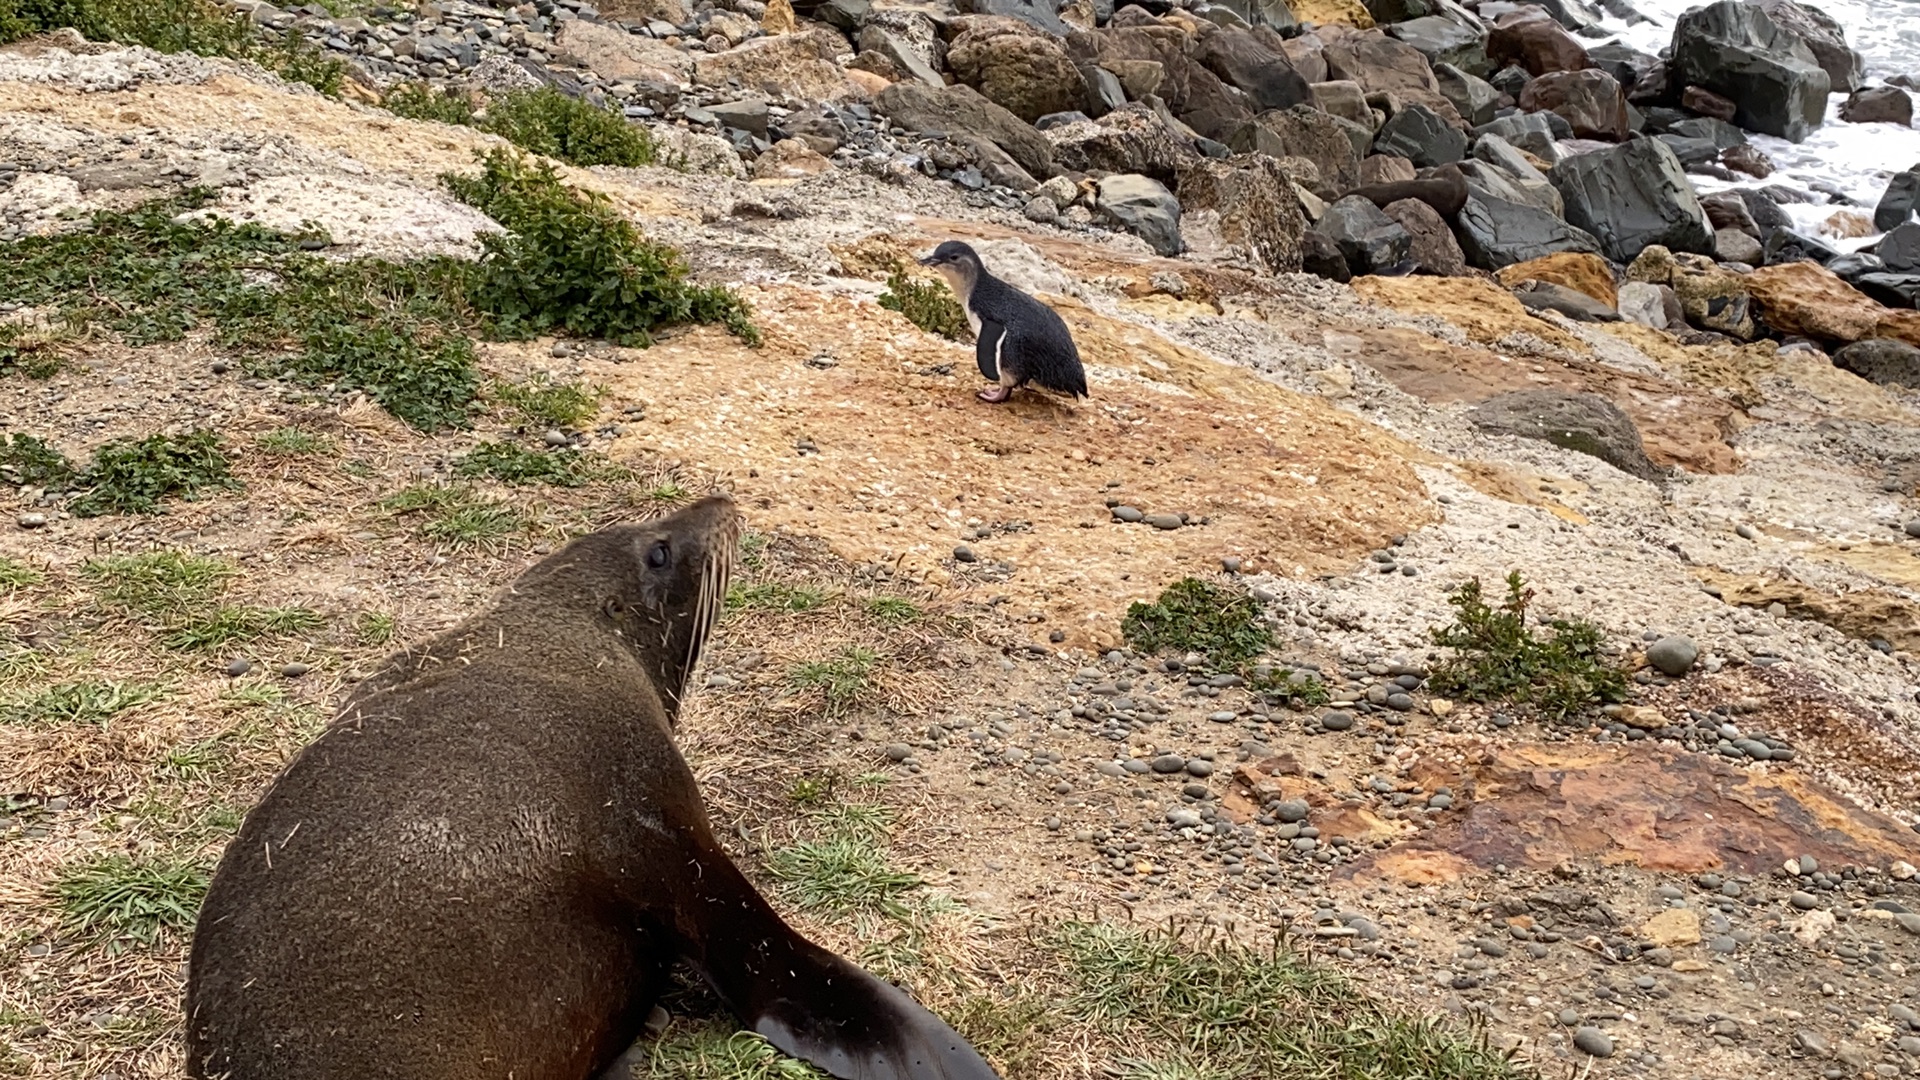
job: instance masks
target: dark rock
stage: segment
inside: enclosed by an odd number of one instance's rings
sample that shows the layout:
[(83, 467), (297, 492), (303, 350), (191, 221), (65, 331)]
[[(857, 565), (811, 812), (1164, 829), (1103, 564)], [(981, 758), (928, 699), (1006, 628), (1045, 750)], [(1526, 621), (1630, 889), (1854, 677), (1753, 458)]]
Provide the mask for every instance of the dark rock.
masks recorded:
[(1487, 52), (1488, 33), (1484, 26), (1463, 11), (1456, 10), (1387, 25), (1387, 33), (1417, 50), (1433, 65), (1446, 63), (1477, 76), (1490, 73), (1491, 67)]
[(1684, 169), (1692, 170), (1704, 165), (1718, 162), (1720, 150), (1709, 141), (1695, 138), (1687, 138), (1672, 134), (1663, 134), (1655, 137), (1671, 150)]
[(1852, 282), (1855, 287), (1874, 300), (1887, 307), (1908, 309), (1920, 307), (1920, 274), (1911, 273), (1870, 272), (1856, 276)]
[(936, 89), (915, 83), (901, 82), (889, 86), (878, 95), (874, 105), (880, 113), (907, 130), (973, 134), (1000, 148), (1033, 177), (1044, 178), (1053, 174), (1052, 150), (1047, 138), (1005, 108), (990, 101), (969, 86), (957, 85)]
[(1116, 13), (1112, 24), (1104, 30), (1068, 33), (1065, 43), (1068, 53), (1079, 65), (1097, 65), (1114, 72), (1124, 86), (1128, 81), (1124, 69), (1128, 61), (1158, 64), (1158, 84), (1153, 92), (1164, 101), (1170, 111), (1200, 134), (1222, 142), (1257, 111), (1247, 95), (1229, 86), (1189, 54), (1191, 40), (1185, 30), (1155, 18), (1132, 4)]
[(1498, 202), (1509, 202), (1533, 207), (1557, 219), (1563, 216), (1564, 204), (1558, 191), (1536, 170), (1530, 175), (1540, 179), (1522, 178), (1495, 165), (1476, 160), (1460, 163), (1459, 167), (1466, 179), (1471, 193)]
[(1335, 241), (1349, 270), (1356, 276), (1374, 274), (1403, 262), (1410, 256), (1411, 238), (1407, 231), (1370, 201), (1360, 196), (1349, 196), (1332, 204), (1313, 229)]
[(1875, 338), (1856, 342), (1838, 349), (1833, 355), (1833, 364), (1876, 384), (1920, 388), (1920, 349), (1903, 341), (1887, 338)]
[(1059, 16), (1053, 0), (956, 0), (956, 8), (964, 14), (1006, 16), (1018, 19), (1057, 37), (1065, 36), (1072, 30)]
[(1533, 311), (1552, 310), (1577, 321), (1592, 322), (1616, 322), (1621, 320), (1619, 313), (1605, 304), (1579, 291), (1549, 282), (1529, 280), (1514, 288), (1513, 293), (1523, 306)]
[(1843, 30), (1836, 20), (1818, 8), (1791, 0), (1748, 0), (1768, 13), (1777, 26), (1801, 39), (1828, 75), (1832, 92), (1849, 92), (1861, 86), (1864, 75), (1863, 58), (1846, 44)]
[(1246, 252), (1254, 264), (1270, 273), (1298, 272), (1302, 267), (1302, 235), (1307, 227), (1301, 207), (1277, 161), (1263, 156), (1250, 156), (1232, 161), (1199, 160), (1179, 170), (1176, 194), (1182, 209), (1183, 234), (1203, 226), (1216, 230), (1222, 243)]
[(1180, 231), (1181, 206), (1171, 192), (1158, 181), (1142, 175), (1120, 174), (1104, 177), (1098, 183), (1098, 209), (1105, 218), (1146, 240), (1156, 253), (1169, 257), (1179, 254), (1184, 248)]
[(1283, 41), (1283, 50), (1294, 68), (1309, 84), (1328, 81), (1330, 76), (1324, 55), (1324, 43), (1316, 34), (1308, 33)]
[(1532, 77), (1524, 68), (1512, 64), (1501, 68), (1489, 76), (1489, 83), (1499, 92), (1516, 101)]
[(1907, 91), (1892, 85), (1855, 90), (1840, 109), (1840, 119), (1852, 123), (1890, 123), (1910, 128), (1913, 118), (1913, 101)]
[(768, 138), (768, 103), (763, 99), (754, 98), (707, 106), (708, 111), (727, 127), (746, 131), (762, 139)]
[(1615, 79), (1600, 70), (1588, 69), (1579, 71), (1548, 73), (1530, 81), (1520, 100), (1520, 107), (1528, 112), (1551, 111), (1567, 120), (1575, 137), (1620, 142), (1629, 136), (1625, 91)]
[(1667, 60), (1661, 60), (1643, 73), (1628, 94), (1629, 104), (1651, 107), (1672, 105), (1677, 101), (1671, 66)]
[(1766, 261), (1769, 265), (1811, 260), (1824, 266), (1839, 256), (1839, 252), (1824, 241), (1802, 234), (1791, 228), (1778, 228), (1767, 234), (1763, 244)]
[(1587, 50), (1589, 61), (1620, 83), (1624, 91), (1631, 92), (1659, 62), (1658, 58), (1618, 43), (1609, 43), (1595, 46)]
[(1765, 258), (1763, 245), (1759, 239), (1740, 229), (1729, 228), (1715, 230), (1714, 237), (1715, 258), (1722, 262), (1739, 263), (1749, 266), (1758, 266), (1764, 264)]
[(1367, 104), (1365, 92), (1358, 83), (1342, 80), (1316, 83), (1309, 85), (1314, 97), (1311, 104), (1322, 111), (1355, 124), (1370, 132), (1374, 127), (1372, 108)]
[(1468, 419), (1483, 431), (1539, 440), (1596, 458), (1634, 476), (1651, 481), (1663, 480), (1667, 474), (1648, 458), (1640, 433), (1630, 417), (1614, 403), (1596, 394), (1548, 389), (1527, 389), (1503, 394), (1475, 406), (1468, 414)]
[(1352, 275), (1336, 241), (1322, 233), (1309, 229), (1302, 235), (1302, 271), (1312, 275), (1342, 283), (1348, 282)]
[(1774, 168), (1770, 159), (1756, 146), (1749, 144), (1742, 144), (1723, 149), (1720, 153), (1719, 160), (1720, 164), (1730, 169), (1758, 178), (1764, 178), (1772, 174)]
[(1886, 269), (1895, 273), (1920, 273), (1920, 224), (1908, 222), (1888, 231), (1875, 245), (1874, 252)]
[(1164, 184), (1176, 183), (1179, 170), (1199, 159), (1197, 152), (1148, 105), (1135, 101), (1096, 120), (1050, 128), (1046, 133), (1057, 168), (1080, 173), (1136, 173), (1154, 178)]
[(1698, 86), (1690, 85), (1684, 88), (1681, 97), (1681, 106), (1702, 116), (1732, 123), (1739, 109), (1735, 103), (1718, 94)]
[(1593, 66), (1584, 47), (1560, 24), (1538, 10), (1523, 10), (1497, 18), (1489, 35), (1488, 52), (1490, 61), (1498, 67), (1513, 63), (1535, 77), (1551, 72), (1583, 70)]
[(1290, 109), (1265, 111), (1246, 122), (1225, 141), (1237, 153), (1263, 153), (1273, 157), (1299, 157), (1312, 161), (1318, 169), (1324, 187), (1335, 193), (1348, 191), (1357, 183), (1360, 157), (1348, 132), (1350, 123), (1308, 106), (1296, 106)]
[(854, 34), (861, 29), (871, 9), (871, 0), (825, 0), (821, 2), (804, 0), (793, 5), (796, 13), (827, 24), (848, 34)]
[(1878, 231), (1887, 232), (1911, 220), (1916, 209), (1920, 209), (1920, 165), (1916, 165), (1908, 170), (1894, 175), (1876, 207), (1873, 219), (1874, 226)]
[(1381, 211), (1406, 231), (1410, 238), (1409, 257), (1414, 260), (1420, 270), (1438, 276), (1461, 276), (1467, 272), (1464, 255), (1445, 218), (1426, 202), (1415, 199), (1403, 199), (1389, 204)]
[(1822, 123), (1831, 82), (1802, 38), (1782, 30), (1759, 6), (1739, 0), (1720, 0), (1708, 6), (1687, 11), (1675, 24), (1672, 66), (1678, 80), (1716, 92), (1737, 105), (1734, 121), (1744, 128), (1800, 142)]
[(1378, 152), (1406, 157), (1418, 166), (1430, 167), (1461, 161), (1466, 155), (1468, 142), (1465, 134), (1423, 105), (1411, 104), (1399, 110), (1383, 126), (1373, 142)]
[(1557, 253), (1570, 251), (1601, 254), (1599, 242), (1589, 234), (1532, 205), (1493, 198), (1477, 192), (1469, 197), (1457, 220), (1456, 235), (1467, 258), (1473, 266), (1490, 271)]
[(1712, 143), (1716, 148), (1723, 150), (1749, 144), (1745, 133), (1732, 123), (1711, 117), (1694, 117), (1671, 124), (1667, 129), (1669, 133), (1683, 137), (1703, 140)]
[(1762, 238), (1763, 234), (1747, 205), (1746, 201), (1736, 192), (1719, 192), (1700, 196), (1699, 200), (1711, 226), (1716, 230), (1736, 229), (1756, 239)]
[(1251, 31), (1208, 28), (1199, 35), (1191, 51), (1202, 66), (1230, 85), (1246, 93), (1257, 110), (1283, 109), (1302, 104), (1312, 104), (1313, 98), (1308, 83), (1294, 68), (1283, 49), (1270, 47)]
[(1621, 263), (1631, 262), (1646, 246), (1660, 244), (1671, 250), (1711, 254), (1714, 240), (1704, 212), (1675, 155), (1658, 139), (1639, 139), (1612, 149), (1581, 155), (1558, 165), (1550, 177), (1565, 201), (1567, 222), (1596, 236), (1608, 258)]
[(1091, 116), (1098, 118), (1124, 106), (1127, 102), (1125, 90), (1117, 77), (1111, 72), (1096, 65), (1082, 64), (1077, 66), (1082, 78), (1088, 89), (1087, 107)]
[(1397, 23), (1434, 15), (1441, 7), (1435, 0), (1364, 0), (1364, 5), (1373, 21), (1382, 25)]
[(1826, 267), (1837, 276), (1851, 283), (1865, 275), (1887, 272), (1887, 267), (1878, 256), (1869, 252), (1858, 252), (1841, 255), (1829, 262)]
[(1495, 117), (1501, 94), (1489, 83), (1450, 64), (1442, 62), (1433, 65), (1433, 71), (1440, 93), (1451, 103), (1466, 122), (1476, 127), (1491, 122)]
[(1292, 36), (1298, 29), (1297, 20), (1285, 0), (1212, 0), (1213, 7), (1228, 9), (1251, 27), (1267, 27), (1284, 36)]
[(1561, 139), (1571, 139), (1573, 135), (1570, 124), (1555, 112), (1516, 113), (1496, 118), (1493, 122), (1474, 131), (1475, 136), (1491, 134), (1499, 136), (1511, 144), (1551, 164), (1556, 164), (1566, 156), (1556, 143)]
[(1329, 80), (1345, 80), (1358, 83), (1367, 94), (1394, 94), (1403, 102), (1423, 104), (1449, 123), (1460, 122), (1457, 111), (1440, 92), (1429, 62), (1418, 50), (1377, 30), (1345, 34), (1324, 48)]
[(1579, 0), (1527, 0), (1527, 2), (1539, 7), (1566, 29), (1577, 32), (1597, 27), (1600, 21), (1600, 14)]

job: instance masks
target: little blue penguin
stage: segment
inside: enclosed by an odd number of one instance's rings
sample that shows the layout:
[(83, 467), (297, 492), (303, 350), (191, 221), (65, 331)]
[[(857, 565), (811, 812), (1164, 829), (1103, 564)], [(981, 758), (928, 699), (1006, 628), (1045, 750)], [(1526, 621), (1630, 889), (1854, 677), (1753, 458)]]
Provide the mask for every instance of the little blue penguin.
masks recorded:
[(978, 392), (981, 401), (995, 403), (1006, 402), (1015, 388), (1030, 383), (1077, 398), (1089, 396), (1085, 375), (1076, 346), (1066, 324), (1053, 309), (989, 273), (976, 252), (966, 243), (947, 240), (919, 263), (938, 269), (957, 296), (977, 339), (976, 358), (980, 373), (997, 384)]

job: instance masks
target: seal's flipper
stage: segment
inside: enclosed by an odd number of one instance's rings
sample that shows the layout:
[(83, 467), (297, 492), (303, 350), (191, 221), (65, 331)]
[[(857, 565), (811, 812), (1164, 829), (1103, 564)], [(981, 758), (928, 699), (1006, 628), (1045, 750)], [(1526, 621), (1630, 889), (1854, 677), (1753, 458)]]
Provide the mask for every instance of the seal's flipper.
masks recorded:
[(810, 1062), (841, 1080), (1001, 1080), (962, 1036), (901, 990), (800, 936), (779, 917), (725, 856), (715, 860), (700, 860), (702, 905), (683, 907), (679, 915), (695, 912), (713, 922), (686, 936), (685, 956), (744, 1024), (785, 1054)]
[(1000, 360), (1006, 332), (1004, 326), (994, 321), (982, 320), (977, 337), (976, 354), (977, 365), (983, 376), (991, 381), (1000, 382), (1002, 378)]

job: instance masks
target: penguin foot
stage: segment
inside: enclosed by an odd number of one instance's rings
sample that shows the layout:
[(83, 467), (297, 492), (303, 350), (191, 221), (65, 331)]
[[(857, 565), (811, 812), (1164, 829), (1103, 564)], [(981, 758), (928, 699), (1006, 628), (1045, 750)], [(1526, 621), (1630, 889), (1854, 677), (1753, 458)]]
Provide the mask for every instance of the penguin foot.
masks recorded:
[(982, 401), (990, 403), (1003, 403), (1011, 397), (1011, 387), (997, 384), (978, 391), (977, 397)]

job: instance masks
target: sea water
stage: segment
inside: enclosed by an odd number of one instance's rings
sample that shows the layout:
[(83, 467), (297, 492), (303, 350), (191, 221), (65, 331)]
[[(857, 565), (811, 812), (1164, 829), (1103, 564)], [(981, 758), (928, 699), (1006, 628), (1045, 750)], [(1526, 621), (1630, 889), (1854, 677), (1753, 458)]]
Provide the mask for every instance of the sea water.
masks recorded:
[[(1742, 179), (1732, 182), (1697, 175), (1689, 177), (1701, 193), (1774, 184), (1784, 184), (1813, 194), (1815, 202), (1782, 206), (1798, 229), (1845, 252), (1873, 244), (1878, 235), (1844, 240), (1823, 233), (1820, 226), (1844, 206), (1829, 203), (1809, 185), (1817, 181), (1838, 188), (1869, 217), (1894, 174), (1920, 164), (1920, 129), (1884, 123), (1852, 124), (1840, 121), (1838, 113), (1847, 95), (1836, 93), (1830, 99), (1826, 122), (1800, 143), (1748, 132), (1749, 140), (1772, 160), (1777, 171), (1765, 180)], [(1864, 57), (1867, 85), (1879, 85), (1895, 74), (1920, 75), (1920, 0), (1814, 0), (1813, 6), (1829, 15), (1842, 26), (1848, 44)], [(1610, 17), (1602, 25), (1623, 44), (1653, 55), (1670, 46), (1674, 24), (1683, 12), (1701, 5), (1700, 0), (1633, 0), (1633, 6), (1651, 22), (1632, 25)]]

